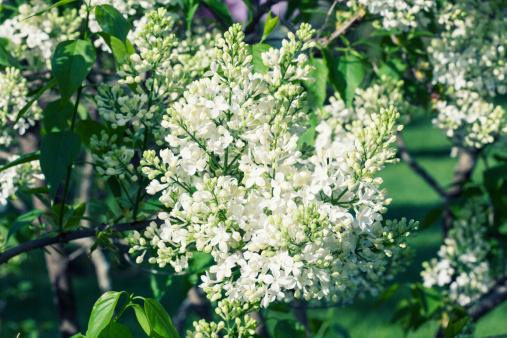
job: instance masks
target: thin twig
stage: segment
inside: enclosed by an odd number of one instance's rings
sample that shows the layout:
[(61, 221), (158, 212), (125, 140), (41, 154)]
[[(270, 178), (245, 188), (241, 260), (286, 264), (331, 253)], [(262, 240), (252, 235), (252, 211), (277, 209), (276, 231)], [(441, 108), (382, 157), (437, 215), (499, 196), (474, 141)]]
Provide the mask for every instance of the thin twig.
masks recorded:
[(366, 9), (362, 8), (348, 20), (337, 28), (331, 35), (330, 37), (326, 38), (327, 37), (322, 38), (319, 40), (317, 40), (320, 45), (325, 46), (329, 45), (329, 43), (345, 32), (357, 21), (361, 20), (364, 16), (366, 13)]
[(320, 37), (322, 32), (325, 28), (329, 20), (329, 18), (337, 4), (339, 0), (335, 0), (331, 6), (330, 7), (328, 11), (325, 19), (324, 22), (321, 27), (318, 31), (316, 38), (316, 40), (319, 40)]
[(9, 161), (12, 158), (13, 154), (0, 150), (0, 159)]
[(496, 307), (502, 303), (507, 300), (507, 276), (505, 276), (496, 281), (495, 285), (490, 289), (490, 291), (482, 296), (475, 307), (472, 308), (470, 314), (473, 321), (477, 321)]
[(111, 225), (101, 225), (97, 227), (69, 232), (65, 232), (53, 237), (45, 237), (29, 241), (21, 244), (0, 254), (0, 264), (6, 263), (10, 259), (22, 253), (31, 251), (36, 249), (41, 248), (59, 243), (66, 243), (81, 238), (94, 237), (98, 232), (102, 232), (106, 230), (110, 230), (114, 233), (116, 233), (133, 230), (142, 230), (149, 226), (152, 221), (143, 221), (141, 222), (126, 223)]
[(173, 324), (179, 333), (183, 336), (184, 325), (189, 313), (192, 309), (199, 317), (210, 321), (212, 318), (210, 310), (210, 305), (205, 296), (202, 290), (196, 286), (193, 286), (188, 292), (184, 300), (178, 309), (177, 314), (173, 319)]
[(405, 162), (421, 177), (445, 200), (447, 199), (447, 193), (440, 185), (424, 168), (420, 166), (417, 162), (412, 156), (408, 150), (401, 134), (402, 133), (398, 133), (397, 137), (398, 153), (403, 161)]

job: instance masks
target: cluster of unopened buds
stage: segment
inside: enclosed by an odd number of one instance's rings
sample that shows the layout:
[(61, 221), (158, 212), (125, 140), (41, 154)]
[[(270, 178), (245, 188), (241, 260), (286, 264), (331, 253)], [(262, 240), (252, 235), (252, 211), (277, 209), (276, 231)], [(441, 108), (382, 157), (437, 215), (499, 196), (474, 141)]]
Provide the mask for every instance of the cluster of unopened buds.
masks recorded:
[(345, 103), (337, 91), (329, 100), (329, 104), (324, 106), (318, 113), (319, 123), (316, 128), (317, 134), (315, 145), (315, 149), (325, 149), (331, 147), (335, 149), (349, 149), (354, 140), (354, 131), (358, 131), (372, 123), (372, 115), (376, 114), (383, 108), (394, 104), (395, 111), (403, 112), (401, 119), (408, 121), (411, 115), (415, 114), (419, 108), (408, 103), (404, 98), (402, 91), (403, 81), (394, 79), (383, 75), (379, 80), (371, 86), (365, 89), (357, 88), (351, 107), (347, 107)]
[(491, 250), (489, 242), (486, 237), (488, 230), (488, 215), (490, 211), (485, 203), (479, 198), (472, 198), (462, 208), (454, 221), (446, 239), (438, 252), (438, 257), (422, 264), (425, 270), (421, 273), (424, 281), (424, 286), (429, 288), (436, 287), (443, 291), (453, 301), (462, 306), (471, 306), (479, 299), (481, 295), (487, 292), (493, 283), (493, 279), (488, 257)]
[[(238, 301), (229, 302), (226, 298), (225, 300), (219, 301), (215, 311), (223, 320), (217, 323), (213, 322), (209, 323), (204, 319), (193, 323), (194, 327), (194, 331), (187, 331), (187, 337), (192, 338), (217, 338), (221, 336), (226, 338), (241, 337), (251, 337), (255, 336), (255, 329), (257, 325), (256, 320), (250, 317), (247, 313), (257, 310), (259, 306), (242, 303)], [(227, 331), (227, 334), (223, 335), (222, 330)], [(231, 323), (229, 327), (226, 328), (226, 323)]]
[[(101, 84), (95, 97), (100, 117), (114, 133), (110, 135), (103, 130), (101, 135), (94, 135), (92, 142), (93, 156), (99, 173), (105, 177), (116, 176), (120, 178), (128, 177), (137, 182), (137, 170), (131, 162), (137, 151), (152, 147), (153, 143), (159, 146), (163, 144), (167, 131), (161, 126), (165, 108), (180, 99), (188, 83), (192, 78), (201, 76), (211, 63), (210, 53), (216, 42), (212, 35), (206, 33), (203, 39), (196, 37), (181, 47), (172, 31), (173, 20), (165, 9), (161, 8), (144, 16), (144, 25), (138, 29), (134, 36), (134, 45), (138, 52), (127, 56), (122, 60), (118, 74), (120, 78), (116, 85)], [(128, 137), (118, 140), (117, 131), (126, 133)], [(126, 85), (136, 89), (125, 91)], [(193, 41), (195, 45), (187, 45)]]

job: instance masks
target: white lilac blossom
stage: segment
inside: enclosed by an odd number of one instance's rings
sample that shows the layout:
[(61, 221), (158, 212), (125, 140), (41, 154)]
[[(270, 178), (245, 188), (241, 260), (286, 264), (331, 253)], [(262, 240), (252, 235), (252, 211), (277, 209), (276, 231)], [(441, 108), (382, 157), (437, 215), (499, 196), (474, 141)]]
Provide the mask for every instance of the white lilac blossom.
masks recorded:
[(493, 0), (489, 1), (473, 0), (455, 0), (445, 2), (440, 9), (435, 12), (436, 20), (442, 29), (439, 35), (433, 39), (428, 50), (433, 67), (433, 82), (441, 84), (447, 87), (453, 87), (457, 91), (466, 89), (475, 91), (482, 95), (494, 96), (496, 93), (503, 94), (507, 93), (507, 56), (506, 52), (507, 42), (507, 4), (505, 0)]
[(74, 39), (79, 36), (79, 28), (82, 22), (75, 9), (65, 9), (61, 16), (57, 7), (38, 16), (32, 16), (33, 14), (45, 9), (49, 6), (44, 0), (34, 0), (27, 4), (23, 4), (19, 6), (18, 13), (15, 17), (5, 20), (0, 26), (0, 37), (9, 39), (8, 48), (13, 51), (18, 58), (23, 60), (27, 60), (29, 65), (36, 70), (40, 68), (50, 68), (50, 59), (54, 50), (59, 42)]
[(452, 139), (455, 146), (476, 149), (480, 149), (489, 144), (491, 144), (500, 138), (507, 136), (507, 124), (504, 118), (505, 112), (502, 107), (484, 101), (477, 92), (460, 91), (455, 104), (450, 104), (445, 101), (440, 101), (436, 103), (435, 107), (438, 113), (437, 117), (433, 121), (434, 125), (441, 129), (448, 137)]
[(393, 105), (396, 110), (403, 113), (402, 119), (408, 120), (419, 108), (410, 104), (404, 99), (402, 91), (403, 85), (403, 81), (394, 79), (383, 75), (378, 82), (364, 90), (360, 88), (357, 89), (354, 97), (352, 106), (348, 108), (337, 92), (329, 101), (329, 105), (324, 106), (322, 110), (318, 114), (320, 121), (316, 128), (317, 135), (315, 143), (315, 147), (317, 150), (331, 147), (335, 149), (343, 149), (345, 152), (350, 150), (354, 142), (354, 136), (353, 131), (358, 130), (367, 126), (372, 122), (371, 116), (377, 113), (384, 107), (388, 107)]
[(41, 110), (37, 104), (32, 105), (19, 120), (15, 122), (19, 112), (29, 101), (27, 97), (28, 93), (26, 80), (21, 74), (20, 70), (9, 66), (5, 71), (0, 73), (0, 146), (7, 147), (11, 144), (13, 136), (17, 134), (23, 135), (27, 129), (35, 125), (35, 122), (41, 118)]
[[(40, 171), (39, 161), (34, 161), (27, 163), (15, 166), (14, 166), (0, 172), (0, 212), (7, 206), (9, 199), (13, 198), (19, 188), (31, 188), (35, 183), (35, 179), (43, 179), (43, 176)], [(15, 160), (20, 156), (14, 155), (8, 159), (9, 163)]]
[(305, 65), (308, 59), (302, 52), (314, 45), (310, 41), (313, 31), (309, 24), (302, 24), (296, 34), (289, 33), (280, 50), (273, 48), (262, 54), (263, 63), (270, 69), (266, 75), (254, 74), (250, 63), (252, 59), (239, 24), (232, 26), (214, 51), (210, 70), (200, 79), (191, 84), (181, 99), (169, 108), (162, 124), (169, 132), (165, 139), (167, 147), (158, 153), (152, 150), (144, 152), (142, 172), (151, 180), (146, 192), (159, 195), (159, 199), (170, 211), (158, 214), (163, 223), (160, 227), (154, 221), (142, 234), (135, 232), (128, 238), (132, 253), (138, 251), (137, 263), (141, 263), (149, 250), (149, 262), (164, 267), (170, 264), (177, 273), (187, 269), (195, 250), (211, 254), (215, 262), (202, 278), (202, 287), (212, 301), (223, 299), (231, 303), (268, 305), (274, 302), (296, 298), (329, 300), (347, 302), (363, 291), (378, 293), (384, 280), (391, 278), (402, 267), (406, 250), (405, 239), (418, 224), (414, 222), (384, 220), (383, 216), (390, 201), (385, 190), (380, 189), (382, 179), (373, 175), (387, 163), (395, 161), (395, 151), (390, 146), (401, 127), (396, 121), (399, 116), (393, 109), (382, 109), (370, 116), (371, 123), (350, 132), (351, 143), (346, 152), (331, 147), (317, 151), (307, 160), (303, 160), (296, 144), (307, 120), (306, 93), (300, 84), (300, 80), (310, 80), (311, 66)]
[(428, 262), (423, 263), (424, 270), (421, 274), (424, 281), (424, 286), (429, 288), (436, 287), (442, 290), (453, 301), (462, 306), (471, 306), (479, 299), (481, 295), (487, 292), (493, 283), (492, 273), (487, 257), (491, 247), (486, 237), (488, 230), (488, 217), (490, 210), (480, 198), (471, 198), (459, 211), (457, 217), (453, 222), (447, 237), (438, 252), (439, 259), (435, 258)]
[[(181, 99), (187, 85), (194, 79), (202, 76), (211, 63), (210, 55), (218, 40), (217, 34), (206, 33), (178, 43), (174, 34), (170, 34), (174, 22), (165, 9), (160, 9), (147, 15), (143, 28), (138, 31), (134, 40), (134, 45), (139, 52), (124, 59), (118, 74), (121, 78), (116, 85), (100, 84), (96, 98), (99, 114), (104, 123), (112, 130), (125, 129), (127, 136), (121, 147), (117, 145), (118, 135), (110, 136), (104, 132), (100, 135), (95, 135), (93, 139), (94, 159), (102, 167), (97, 167), (98, 172), (107, 178), (113, 175), (132, 177), (137, 171), (129, 162), (134, 156), (134, 149), (140, 149), (139, 144), (143, 143), (148, 132), (157, 145), (162, 145), (167, 132), (162, 123), (165, 108)], [(123, 90), (126, 85), (136, 90)]]
[(381, 28), (387, 30), (391, 30), (395, 29), (404, 32), (412, 30), (419, 26), (427, 26), (430, 21), (428, 17), (424, 14), (431, 12), (431, 10), (435, 5), (435, 0), (349, 0), (346, 5), (354, 9), (363, 6), (368, 9), (368, 12), (374, 15), (379, 15), (381, 18)]

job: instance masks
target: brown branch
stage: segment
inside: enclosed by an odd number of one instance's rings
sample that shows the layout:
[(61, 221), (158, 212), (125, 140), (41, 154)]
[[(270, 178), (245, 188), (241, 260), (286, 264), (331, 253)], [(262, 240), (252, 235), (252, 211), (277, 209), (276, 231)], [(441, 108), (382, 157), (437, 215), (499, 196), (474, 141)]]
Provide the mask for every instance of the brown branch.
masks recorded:
[(469, 180), (476, 166), (478, 153), (476, 151), (474, 152), (463, 149), (461, 149), (458, 156), (458, 163), (455, 168), (454, 173), (452, 185), (447, 194), (448, 197), (446, 205), (446, 210), (444, 216), (444, 237), (446, 237), (447, 233), (451, 226), (454, 219), (454, 215), (449, 208), (449, 203), (453, 200), (459, 198), (459, 197), (463, 191), (464, 183)]
[(332, 41), (347, 31), (355, 22), (360, 20), (365, 16), (366, 12), (367, 11), (363, 8), (362, 8), (348, 20), (338, 27), (337, 28), (331, 35), (331, 36), (327, 38), (325, 37), (318, 40), (318, 43), (323, 46), (327, 46)]
[(110, 230), (114, 233), (116, 233), (133, 230), (141, 230), (147, 228), (152, 221), (140, 221), (142, 222), (125, 223), (113, 225), (101, 225), (95, 228), (84, 229), (71, 232), (65, 232), (53, 237), (45, 237), (29, 241), (21, 244), (0, 254), (0, 264), (6, 263), (10, 259), (22, 253), (52, 245), (62, 243), (66, 243), (78, 239), (96, 236), (97, 232), (102, 232), (106, 230)]
[(473, 321), (477, 321), (496, 307), (502, 303), (507, 300), (507, 276), (505, 276), (496, 281), (495, 285), (489, 290), (489, 292), (483, 295), (475, 306), (471, 309), (470, 314)]
[(424, 168), (420, 166), (412, 156), (408, 150), (401, 134), (402, 133), (398, 133), (397, 138), (398, 153), (403, 161), (407, 163), (414, 171), (416, 173), (422, 178), (445, 200), (447, 199), (448, 195), (447, 193), (440, 185)]
[(318, 31), (316, 38), (316, 40), (320, 40), (319, 39), (329, 20), (329, 18), (331, 15), (339, 0), (335, 0), (330, 7), (328, 11), (325, 19), (321, 27)]
[(205, 296), (202, 290), (196, 286), (193, 286), (188, 292), (186, 297), (179, 307), (176, 315), (173, 319), (173, 324), (177, 331), (183, 336), (184, 334), (183, 330), (190, 311), (193, 310), (200, 318), (204, 318), (208, 322), (212, 320), (210, 305)]
[(14, 155), (12, 154), (11, 153), (0, 150), (0, 159), (9, 161), (12, 156)]
[(305, 330), (305, 333), (307, 338), (311, 338), (313, 336), (312, 335), (305, 306), (304, 306), (302, 301), (297, 301), (296, 304), (300, 305), (295, 307), (294, 308), (294, 314), (296, 318), (303, 326)]
[(257, 326), (255, 331), (256, 335), (258, 335), (265, 338), (270, 338), (270, 334), (269, 333), (263, 317), (261, 311), (256, 311), (249, 314), (250, 317), (257, 321)]

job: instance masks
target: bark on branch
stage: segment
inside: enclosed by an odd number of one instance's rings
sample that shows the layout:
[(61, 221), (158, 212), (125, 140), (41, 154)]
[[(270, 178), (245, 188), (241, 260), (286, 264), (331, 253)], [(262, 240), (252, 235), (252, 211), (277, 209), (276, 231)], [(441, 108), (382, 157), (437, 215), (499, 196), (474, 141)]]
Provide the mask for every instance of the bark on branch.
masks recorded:
[(507, 300), (507, 276), (505, 276), (496, 281), (495, 285), (490, 289), (488, 293), (484, 294), (480, 299), (476, 306), (472, 308), (470, 314), (473, 321), (477, 321), (496, 307), (502, 303)]
[(143, 221), (141, 222), (125, 223), (113, 225), (101, 225), (97, 227), (88, 229), (79, 230), (71, 232), (65, 232), (53, 237), (46, 237), (33, 240), (23, 243), (15, 247), (0, 254), (0, 264), (6, 263), (10, 259), (22, 253), (60, 243), (67, 243), (67, 242), (83, 238), (92, 237), (96, 236), (97, 232), (102, 232), (107, 229), (111, 229), (113, 233), (115, 233), (133, 230), (141, 230), (147, 228), (152, 221)]
[(323, 46), (327, 46), (332, 41), (347, 31), (355, 22), (360, 20), (365, 16), (366, 12), (367, 11), (363, 8), (362, 8), (348, 20), (341, 25), (332, 33), (330, 37), (325, 37), (318, 40), (318, 43)]
[(407, 148), (402, 136), (400, 132), (397, 136), (398, 153), (403, 161), (407, 163), (414, 171), (416, 173), (422, 178), (445, 200), (446, 200), (448, 196), (447, 193), (433, 177), (422, 167), (421, 167), (411, 155)]

